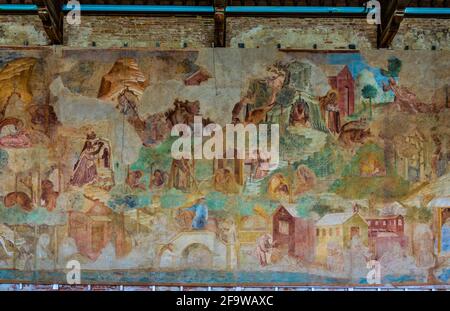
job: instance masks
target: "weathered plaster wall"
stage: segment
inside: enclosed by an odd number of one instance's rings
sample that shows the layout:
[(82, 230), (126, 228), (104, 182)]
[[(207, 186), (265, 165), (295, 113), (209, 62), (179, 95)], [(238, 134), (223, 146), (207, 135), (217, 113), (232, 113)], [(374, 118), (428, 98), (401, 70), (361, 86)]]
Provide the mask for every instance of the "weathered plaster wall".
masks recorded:
[(189, 48), (211, 47), (214, 39), (214, 20), (208, 17), (127, 17), (82, 16), (81, 26), (77, 26), (65, 25), (65, 43), (67, 46), (82, 47), (92, 46), (92, 42), (95, 42), (96, 46), (104, 48), (113, 47), (122, 47), (126, 43), (131, 47), (156, 47), (158, 41), (161, 48), (182, 48), (185, 42)]
[(29, 45), (44, 45), (48, 44), (48, 40), (40, 19), (37, 15), (33, 16), (29, 15), (14, 15), (10, 16), (6, 15), (0, 15), (0, 45), (27, 45), (27, 41)]
[(434, 44), (437, 49), (450, 50), (450, 19), (435, 19), (408, 18), (404, 19), (396, 36), (391, 46), (395, 49), (403, 49), (407, 46), (411, 49), (419, 49), (430, 50)]
[[(355, 44), (357, 49), (375, 49), (377, 38), (376, 26), (367, 24), (364, 18), (318, 18), (238, 17), (228, 16), (226, 23), (227, 47), (238, 47), (238, 43), (244, 43), (246, 48), (265, 47), (276, 47), (279, 43), (284, 48), (312, 49), (316, 44), (318, 49), (347, 49), (350, 44)], [(214, 40), (214, 19), (209, 16), (138, 17), (82, 16), (82, 24), (77, 27), (65, 24), (64, 33), (65, 46), (82, 47), (95, 46), (104, 48), (115, 47), (122, 47), (126, 44), (130, 47), (157, 47), (175, 49), (186, 47), (191, 48), (211, 47)], [(393, 49), (404, 49), (406, 45), (411, 49), (431, 50), (433, 45), (439, 50), (450, 50), (450, 19), (411, 18), (407, 16), (402, 23), (398, 33), (392, 44)], [(47, 45), (48, 40), (39, 17), (26, 15), (0, 15), (0, 45)]]
[(335, 18), (278, 18), (256, 17), (229, 17), (227, 20), (227, 44), (232, 47), (237, 47), (239, 43), (245, 43), (245, 47), (254, 48), (254, 47), (273, 46), (280, 44), (284, 48), (299, 48), (312, 49), (315, 43), (318, 49), (348, 49), (348, 44), (355, 44), (357, 48), (376, 48), (376, 26), (368, 24), (365, 19), (347, 18), (349, 19)]

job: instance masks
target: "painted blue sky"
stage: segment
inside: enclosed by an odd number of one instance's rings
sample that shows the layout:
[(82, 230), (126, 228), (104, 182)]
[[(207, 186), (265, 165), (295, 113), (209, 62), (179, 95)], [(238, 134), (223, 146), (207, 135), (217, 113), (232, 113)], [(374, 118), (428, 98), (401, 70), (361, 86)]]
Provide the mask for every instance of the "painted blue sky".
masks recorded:
[[(327, 63), (334, 65), (348, 65), (349, 68), (355, 80), (358, 76), (359, 72), (365, 69), (373, 73), (376, 81), (381, 88), (383, 82), (387, 83), (387, 78), (382, 75), (380, 68), (372, 67), (367, 64), (366, 61), (360, 53), (345, 53), (339, 54), (335, 53), (331, 53), (327, 55)], [(386, 58), (386, 68), (388, 61)]]
[[(388, 78), (382, 75), (380, 68), (369, 66), (363, 56), (359, 53), (328, 53), (326, 59), (327, 63), (331, 65), (347, 65), (355, 81), (358, 77), (359, 73), (365, 69), (372, 73), (376, 82), (377, 82), (379, 91), (382, 89), (383, 83), (388, 83)], [(378, 96), (388, 101), (393, 101), (394, 95), (391, 91), (384, 94), (384, 97), (381, 93)], [(388, 64), (388, 59), (386, 59), (386, 68)]]

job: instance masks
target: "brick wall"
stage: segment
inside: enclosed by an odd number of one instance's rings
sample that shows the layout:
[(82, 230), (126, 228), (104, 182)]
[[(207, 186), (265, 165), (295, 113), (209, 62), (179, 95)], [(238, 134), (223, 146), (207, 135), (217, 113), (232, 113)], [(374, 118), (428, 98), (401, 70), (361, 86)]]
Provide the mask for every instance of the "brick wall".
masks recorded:
[(312, 49), (315, 43), (318, 49), (325, 49), (348, 48), (348, 44), (354, 44), (359, 48), (376, 48), (376, 26), (368, 24), (364, 18), (278, 18), (256, 17), (227, 17), (227, 44), (232, 47), (237, 47), (239, 43), (245, 43), (245, 46), (250, 48), (268, 46), (274, 47), (279, 43), (284, 48), (299, 48)]
[(432, 45), (435, 45), (437, 49), (446, 50), (450, 50), (450, 19), (413, 18), (405, 18), (403, 21), (397, 34), (393, 41), (392, 46), (395, 49), (404, 49), (405, 45), (412, 49), (431, 50)]
[(77, 27), (66, 24), (64, 25), (65, 29), (64, 41), (66, 46), (82, 47), (91, 46), (93, 41), (96, 41), (96, 46), (104, 48), (113, 47), (121, 47), (127, 42), (129, 47), (156, 47), (156, 43), (159, 42), (161, 48), (181, 48), (185, 42), (189, 48), (211, 47), (214, 40), (214, 21), (212, 17), (139, 17), (93, 16), (82, 16), (81, 25)]
[[(238, 17), (228, 16), (226, 25), (227, 45), (236, 48), (239, 42), (250, 48), (267, 46), (274, 47), (279, 43), (284, 48), (299, 48), (312, 49), (315, 43), (319, 49), (331, 49), (348, 48), (348, 44), (355, 44), (358, 49), (376, 48), (376, 26), (367, 24), (364, 18), (289, 18), (249, 17)], [(126, 43), (131, 47), (144, 47), (155, 48), (158, 41), (161, 48), (181, 48), (185, 42), (188, 48), (211, 47), (214, 40), (214, 22), (212, 17), (150, 17), (82, 16), (82, 23), (78, 28), (65, 23), (65, 45), (75, 47), (89, 47), (94, 41), (99, 48), (121, 47)], [(450, 50), (450, 19), (410, 18), (406, 17), (402, 23), (392, 45), (393, 49), (404, 49), (405, 45), (412, 49), (420, 49), (431, 50), (432, 45), (441, 50)], [(26, 41), (31, 45), (47, 45), (48, 40), (38, 16), (12, 15), (14, 16), (0, 15), (0, 45), (24, 45)]]
[(32, 16), (28, 15), (0, 15), (0, 45), (26, 45), (26, 40), (29, 45), (44, 45), (48, 44), (48, 40), (40, 19), (37, 15)]

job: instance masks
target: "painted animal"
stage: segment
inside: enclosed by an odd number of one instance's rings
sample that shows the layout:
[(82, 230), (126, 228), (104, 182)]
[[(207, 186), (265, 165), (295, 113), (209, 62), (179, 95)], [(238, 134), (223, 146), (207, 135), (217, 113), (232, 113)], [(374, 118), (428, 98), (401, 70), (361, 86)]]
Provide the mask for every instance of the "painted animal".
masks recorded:
[(278, 64), (269, 67), (268, 70), (272, 75), (266, 79), (266, 84), (272, 89), (272, 93), (264, 106), (252, 110), (249, 114), (245, 119), (245, 124), (253, 123), (253, 124), (257, 125), (265, 120), (268, 112), (272, 110), (276, 105), (276, 98), (279, 93), (283, 87), (289, 83), (289, 75), (285, 67), (280, 64)]
[(371, 135), (370, 129), (366, 129), (367, 123), (367, 118), (361, 118), (358, 120), (348, 122), (343, 125), (340, 130), (339, 139), (338, 137), (340, 143), (347, 147), (352, 145), (356, 143), (364, 143), (365, 139)]
[(351, 121), (350, 121), (346, 123), (340, 128), (340, 132), (347, 131), (345, 130), (352, 129), (359, 129), (367, 127), (367, 119), (364, 117), (361, 118), (357, 120)]
[(31, 211), (33, 208), (32, 204), (32, 200), (30, 198), (26, 193), (22, 192), (12, 192), (7, 194), (4, 198), (4, 204), (6, 208), (10, 208), (16, 205), (19, 205), (23, 210), (27, 211)]
[(351, 146), (354, 144), (362, 144), (367, 138), (371, 136), (371, 134), (370, 129), (350, 129), (348, 130), (342, 131), (339, 135), (339, 142), (343, 144), (345, 147)]
[(53, 211), (56, 207), (56, 202), (59, 195), (59, 192), (54, 191), (54, 187), (53, 183), (49, 180), (43, 180), (41, 183), (42, 194), (41, 195), (41, 202), (42, 200), (44, 207), (49, 211)]
[(251, 111), (245, 121), (246, 125), (252, 123), (256, 125), (257, 125), (265, 120), (268, 112), (272, 110), (276, 104), (276, 102), (274, 102), (270, 104), (260, 108), (257, 108)]

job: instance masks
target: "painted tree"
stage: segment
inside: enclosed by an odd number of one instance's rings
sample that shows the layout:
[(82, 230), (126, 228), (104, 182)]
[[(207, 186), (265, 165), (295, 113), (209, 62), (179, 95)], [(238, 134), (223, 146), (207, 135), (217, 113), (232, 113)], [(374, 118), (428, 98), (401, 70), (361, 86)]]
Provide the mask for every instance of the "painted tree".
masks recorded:
[(280, 155), (281, 159), (288, 161), (293, 161), (299, 158), (299, 155), (303, 155), (305, 153), (305, 149), (312, 143), (312, 139), (304, 136), (289, 132), (285, 132), (280, 138), (280, 147), (281, 145)]
[(387, 69), (381, 69), (381, 71), (382, 75), (390, 78), (394, 78), (398, 77), (402, 67), (402, 61), (396, 57), (394, 56), (393, 56), (388, 59), (388, 65)]
[(327, 142), (327, 144), (319, 151), (315, 152), (306, 159), (299, 163), (307, 166), (314, 171), (317, 176), (322, 178), (339, 172), (339, 162), (343, 163), (342, 162), (341, 155), (335, 152), (335, 146), (332, 144)]
[(141, 170), (147, 172), (151, 175), (155, 168), (161, 169), (166, 171), (169, 170), (172, 159), (173, 158), (166, 156), (171, 153), (171, 148), (172, 144), (178, 137), (171, 137), (166, 140), (162, 142), (157, 146), (153, 147), (142, 147), (140, 151), (138, 160), (130, 166), (132, 170)]
[(373, 85), (367, 84), (363, 87), (362, 91), (362, 95), (364, 98), (369, 100), (369, 111), (370, 119), (372, 119), (372, 101), (377, 95), (377, 90)]
[(296, 97), (296, 90), (289, 86), (285, 86), (279, 93), (276, 98), (277, 106), (272, 110), (272, 114), (278, 114), (278, 121), (280, 124), (280, 132), (284, 133), (289, 124), (289, 117), (285, 115), (286, 109), (289, 113), (289, 109), (294, 101)]

